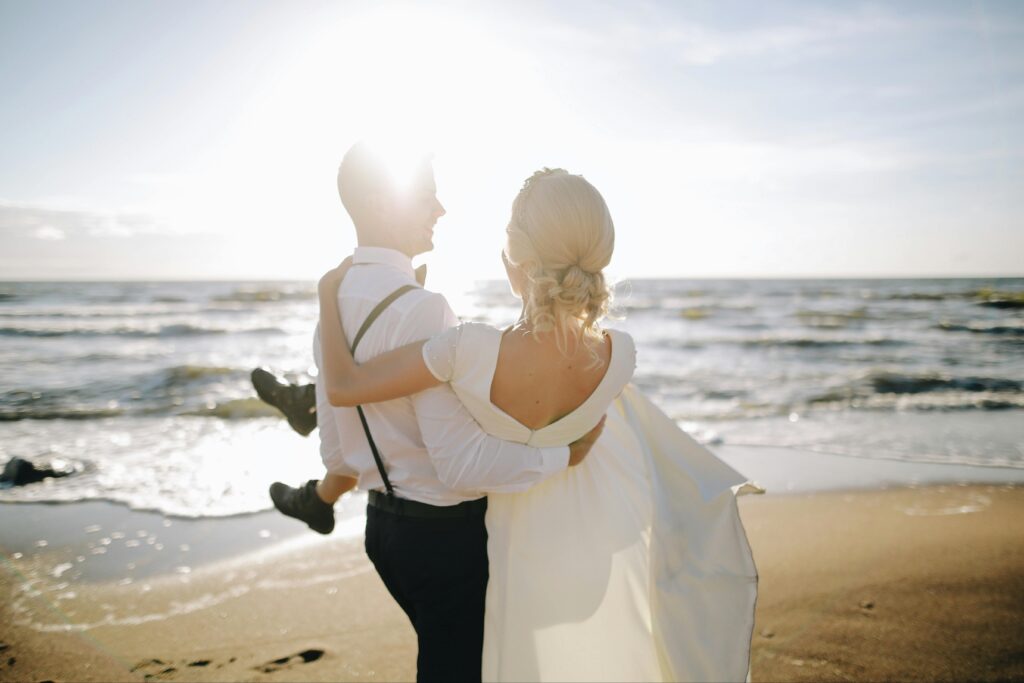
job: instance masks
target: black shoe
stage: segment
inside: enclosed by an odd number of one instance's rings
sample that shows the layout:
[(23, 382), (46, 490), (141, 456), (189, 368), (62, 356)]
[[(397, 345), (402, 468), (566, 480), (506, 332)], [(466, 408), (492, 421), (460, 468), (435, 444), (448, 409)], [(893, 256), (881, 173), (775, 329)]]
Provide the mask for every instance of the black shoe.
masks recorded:
[(269, 490), (271, 498), (277, 510), (286, 515), (304, 521), (312, 530), (325, 535), (330, 534), (333, 530), (335, 525), (334, 510), (333, 506), (323, 501), (316, 493), (317, 480), (310, 480), (300, 488), (294, 488), (280, 482), (276, 482), (271, 485)]
[(298, 385), (281, 382), (273, 374), (262, 368), (257, 368), (251, 372), (252, 383), (260, 399), (281, 411), (287, 419), (290, 426), (301, 435), (308, 436), (317, 426), (315, 384)]

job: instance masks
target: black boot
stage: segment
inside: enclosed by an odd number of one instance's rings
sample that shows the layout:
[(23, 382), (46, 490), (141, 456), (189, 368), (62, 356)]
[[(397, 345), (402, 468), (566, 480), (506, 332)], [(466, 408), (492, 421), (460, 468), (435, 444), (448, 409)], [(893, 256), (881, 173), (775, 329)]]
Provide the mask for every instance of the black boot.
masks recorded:
[(271, 485), (269, 490), (271, 498), (276, 508), (283, 514), (306, 522), (309, 527), (318, 533), (326, 535), (332, 532), (335, 525), (334, 510), (333, 506), (323, 501), (316, 493), (317, 480), (310, 480), (300, 488), (294, 488), (280, 482), (276, 482)]
[(287, 419), (290, 426), (301, 435), (308, 436), (317, 425), (315, 384), (299, 385), (283, 383), (271, 373), (260, 367), (251, 372), (252, 383), (260, 399), (281, 411)]

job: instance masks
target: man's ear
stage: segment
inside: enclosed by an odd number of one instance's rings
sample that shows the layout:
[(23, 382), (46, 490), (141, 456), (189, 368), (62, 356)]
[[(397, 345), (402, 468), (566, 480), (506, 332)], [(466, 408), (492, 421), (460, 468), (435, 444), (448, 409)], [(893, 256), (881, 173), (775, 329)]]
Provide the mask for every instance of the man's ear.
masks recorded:
[(425, 283), (427, 271), (427, 266), (428, 265), (424, 264), (415, 269), (415, 277), (417, 281), (421, 286), (425, 286)]
[(367, 210), (373, 222), (378, 225), (388, 225), (391, 221), (391, 214), (393, 207), (389, 197), (383, 193), (379, 192), (373, 192), (368, 195), (366, 204)]

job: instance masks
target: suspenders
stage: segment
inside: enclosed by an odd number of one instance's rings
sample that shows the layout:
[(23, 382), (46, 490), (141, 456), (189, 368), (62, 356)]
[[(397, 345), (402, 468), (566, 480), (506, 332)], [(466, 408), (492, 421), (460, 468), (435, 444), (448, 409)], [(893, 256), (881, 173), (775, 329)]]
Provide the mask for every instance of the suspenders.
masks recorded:
[[(397, 299), (409, 291), (419, 287), (412, 285), (404, 285), (390, 294), (373, 309), (358, 331), (352, 343), (351, 352), (354, 358), (357, 346), (368, 329), (384, 310)], [(394, 490), (385, 470), (383, 462), (368, 425), (362, 406), (357, 405), (356, 408), (377, 467), (389, 497), (394, 497)]]

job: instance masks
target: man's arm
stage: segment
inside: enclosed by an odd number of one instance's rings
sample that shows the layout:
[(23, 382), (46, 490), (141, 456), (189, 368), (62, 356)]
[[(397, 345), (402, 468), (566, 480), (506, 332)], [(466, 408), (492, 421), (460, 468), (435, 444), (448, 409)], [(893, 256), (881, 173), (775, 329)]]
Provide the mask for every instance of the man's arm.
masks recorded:
[[(443, 384), (412, 396), (413, 405), (426, 448), (442, 483), (455, 490), (489, 492), (512, 492), (525, 490), (571, 465), (583, 460), (600, 431), (601, 425), (571, 447), (537, 448), (514, 442), (505, 441), (487, 434), (473, 418), (448, 384)], [(407, 318), (402, 330), (409, 339), (402, 339), (401, 344), (440, 333), (458, 322), (443, 296), (433, 294), (418, 305)]]
[[(344, 462), (340, 436), (332, 407), (328, 400), (321, 373), (316, 380), (316, 406), (317, 424), (319, 433), (321, 458), (325, 467), (329, 473), (349, 477), (358, 477), (358, 473)], [(318, 368), (322, 368), (322, 353), (318, 326), (314, 333), (314, 358)]]

